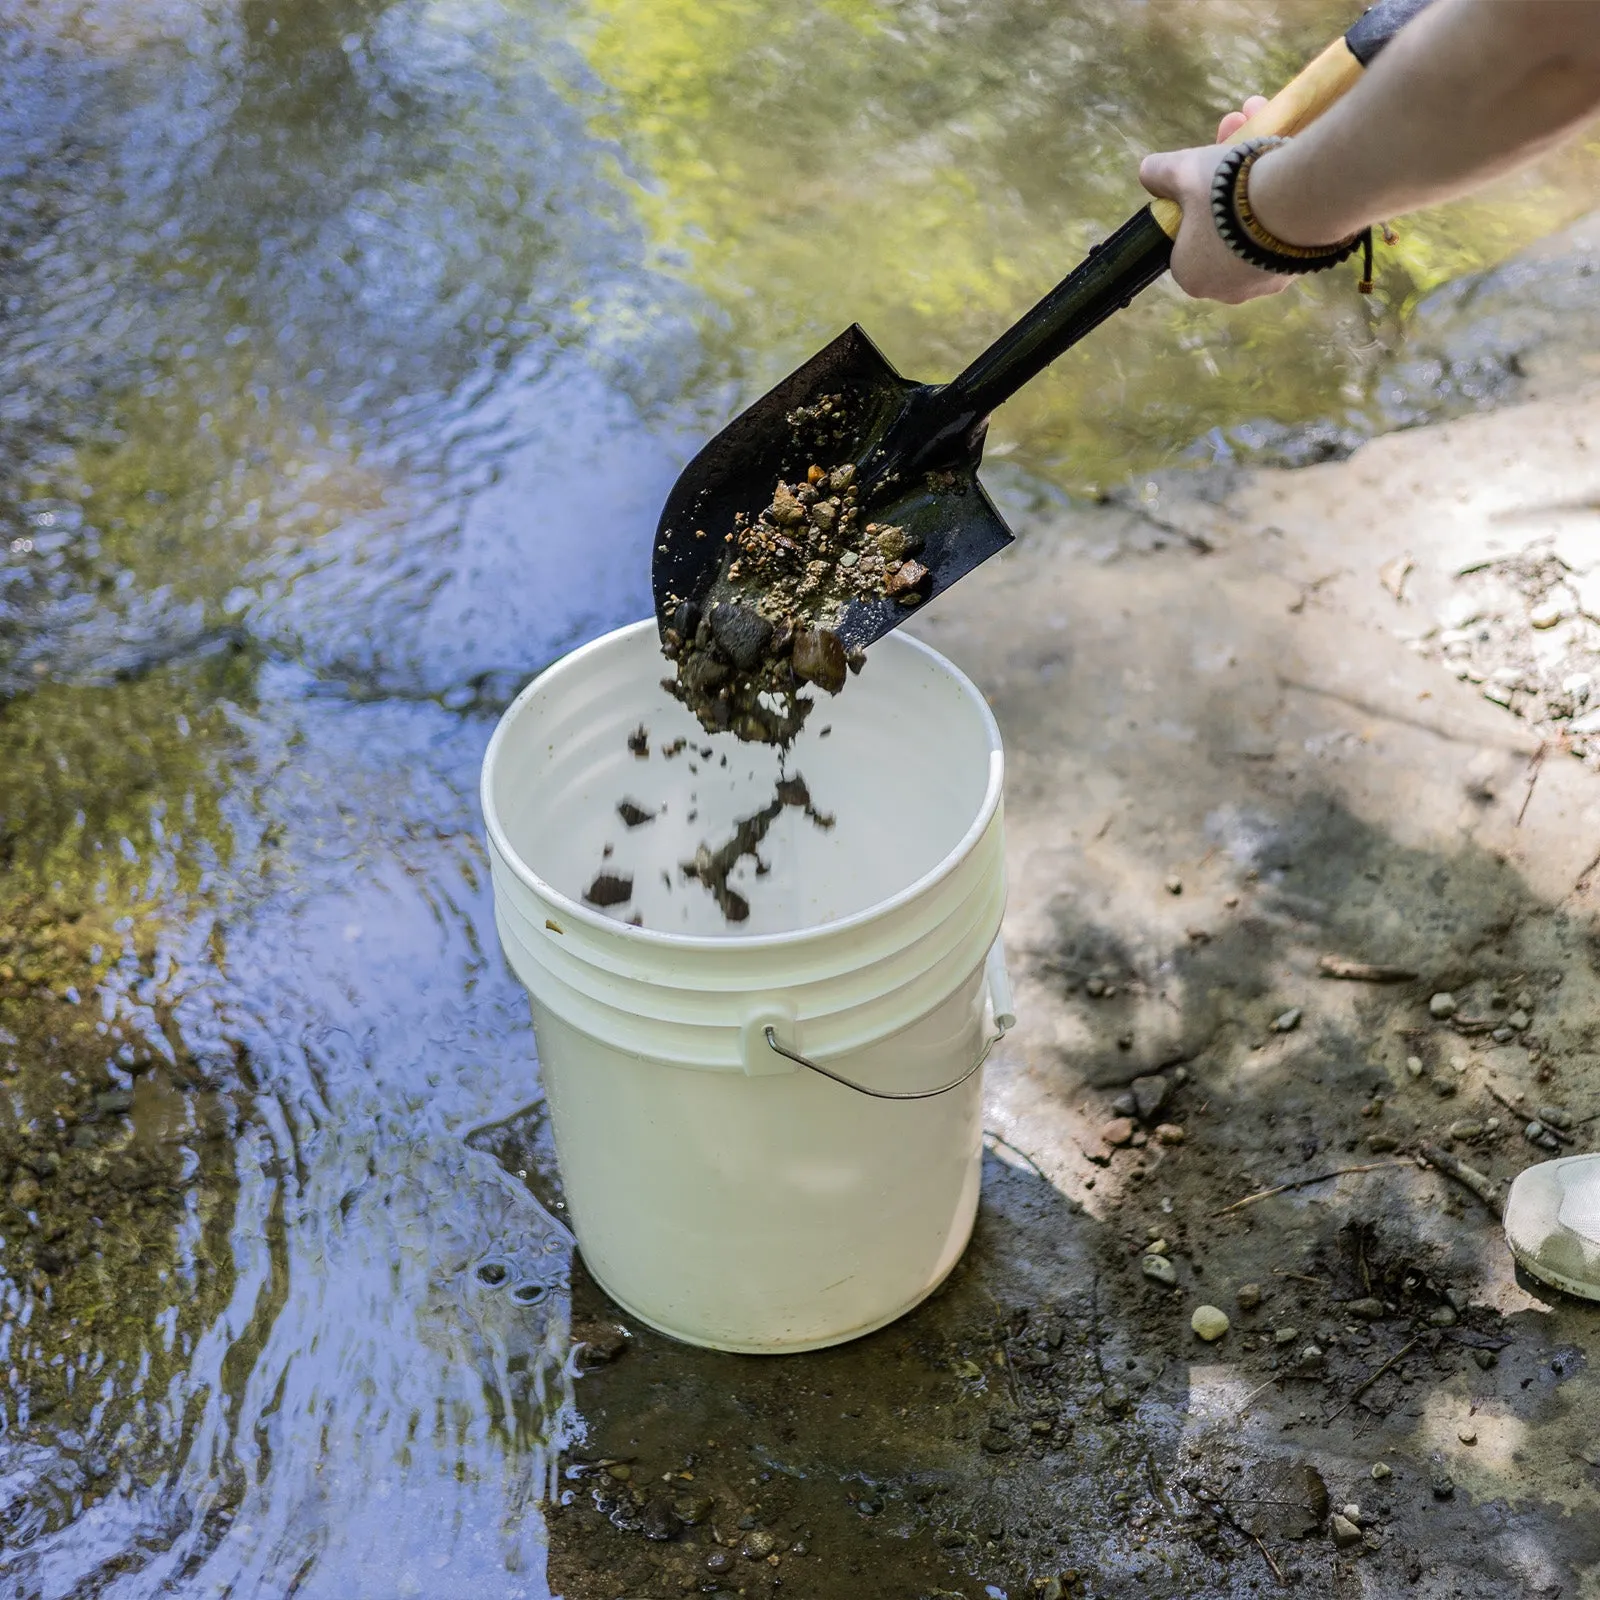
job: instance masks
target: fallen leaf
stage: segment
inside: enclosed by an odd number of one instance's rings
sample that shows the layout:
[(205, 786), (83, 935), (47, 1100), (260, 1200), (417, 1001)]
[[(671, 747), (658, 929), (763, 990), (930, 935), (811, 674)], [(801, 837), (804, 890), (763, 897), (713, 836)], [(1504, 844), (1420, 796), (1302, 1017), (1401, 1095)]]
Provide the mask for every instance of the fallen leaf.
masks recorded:
[(1320, 1528), (1329, 1510), (1329, 1495), (1322, 1476), (1308, 1461), (1265, 1461), (1247, 1469), (1236, 1491), (1224, 1499), (1230, 1518), (1249, 1535), (1264, 1541), (1302, 1538)]

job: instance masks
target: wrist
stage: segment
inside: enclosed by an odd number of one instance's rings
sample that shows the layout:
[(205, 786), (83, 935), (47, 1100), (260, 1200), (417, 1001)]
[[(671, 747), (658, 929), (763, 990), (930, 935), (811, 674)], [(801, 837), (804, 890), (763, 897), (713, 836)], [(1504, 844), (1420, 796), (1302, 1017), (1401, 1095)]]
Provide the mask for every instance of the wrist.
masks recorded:
[(1249, 179), (1249, 203), (1264, 229), (1285, 243), (1305, 248), (1324, 246), (1358, 232), (1369, 219), (1352, 219), (1335, 214), (1315, 184), (1306, 182), (1299, 168), (1303, 165), (1304, 153), (1293, 141), (1262, 154), (1253, 165)]
[(1251, 192), (1254, 171), (1264, 156), (1287, 143), (1280, 135), (1248, 138), (1230, 147), (1217, 162), (1211, 181), (1210, 211), (1217, 234), (1228, 250), (1257, 270), (1281, 276), (1293, 276), (1324, 271), (1346, 260), (1358, 246), (1365, 246), (1370, 266), (1370, 231), (1328, 243), (1300, 246), (1270, 231), (1257, 213)]

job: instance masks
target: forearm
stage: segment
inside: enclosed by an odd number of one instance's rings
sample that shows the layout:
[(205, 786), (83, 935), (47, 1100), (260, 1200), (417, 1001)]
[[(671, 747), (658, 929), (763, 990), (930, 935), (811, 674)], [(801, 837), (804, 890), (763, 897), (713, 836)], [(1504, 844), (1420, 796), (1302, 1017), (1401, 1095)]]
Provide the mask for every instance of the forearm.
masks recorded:
[(1454, 197), (1532, 158), (1600, 108), (1600, 0), (1437, 0), (1437, 4), (1401, 32), (1351, 93), (1288, 145), (1259, 159), (1251, 175), (1251, 203), (1266, 229), (1291, 243), (1316, 244), (1342, 238), (1373, 222)]

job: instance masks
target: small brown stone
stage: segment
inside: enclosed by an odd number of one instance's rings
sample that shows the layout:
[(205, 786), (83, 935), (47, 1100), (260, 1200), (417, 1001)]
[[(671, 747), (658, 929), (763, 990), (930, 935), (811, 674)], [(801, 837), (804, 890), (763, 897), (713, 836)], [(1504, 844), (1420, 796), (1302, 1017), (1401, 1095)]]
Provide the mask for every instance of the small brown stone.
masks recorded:
[(874, 525), (868, 528), (869, 534), (875, 531), (879, 553), (886, 562), (903, 558), (912, 547), (913, 541), (903, 528), (896, 526), (879, 528)]
[(1162, 1145), (1175, 1145), (1182, 1144), (1186, 1138), (1186, 1131), (1183, 1126), (1169, 1123), (1162, 1123), (1155, 1128), (1155, 1136)]
[(907, 595), (918, 589), (929, 575), (929, 569), (919, 562), (913, 559), (904, 562), (895, 573), (888, 578), (885, 585), (885, 593), (892, 598)]
[(773, 519), (782, 526), (793, 527), (805, 519), (805, 509), (792, 494), (786, 491), (780, 491), (773, 501)]
[(701, 1495), (684, 1495), (673, 1500), (672, 1509), (679, 1519), (688, 1526), (699, 1526), (714, 1509), (715, 1503), (711, 1496)]
[(618, 1324), (602, 1321), (581, 1321), (573, 1324), (571, 1331), (574, 1343), (578, 1350), (579, 1364), (586, 1370), (612, 1363), (626, 1350), (628, 1339), (627, 1331)]
[(1135, 1129), (1132, 1119), (1125, 1117), (1116, 1117), (1107, 1122), (1101, 1130), (1101, 1138), (1103, 1142), (1114, 1147), (1125, 1147), (1133, 1140)]
[(847, 659), (844, 647), (837, 634), (828, 629), (806, 628), (797, 630), (794, 640), (792, 662), (794, 672), (802, 681), (811, 683), (831, 694), (838, 694), (845, 684), (847, 673)]

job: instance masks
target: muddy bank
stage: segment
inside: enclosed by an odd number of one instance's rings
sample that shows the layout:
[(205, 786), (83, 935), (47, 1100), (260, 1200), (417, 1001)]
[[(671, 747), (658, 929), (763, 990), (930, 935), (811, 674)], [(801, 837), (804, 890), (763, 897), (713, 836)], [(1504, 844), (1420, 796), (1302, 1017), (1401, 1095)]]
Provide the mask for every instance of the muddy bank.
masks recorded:
[[(1600, 549), (1569, 509), (1600, 496), (1600, 399), (1587, 391), (1376, 440), (1342, 463), (1241, 474), (1224, 491), (1162, 483), (1158, 501), (1064, 511), (915, 625), (987, 687), (1008, 741), (1009, 949), (1021, 1019), (988, 1068), (985, 1198), (973, 1247), (945, 1291), (895, 1327), (844, 1349), (770, 1363), (683, 1350), (618, 1317), (579, 1273), (575, 1313), (613, 1330), (576, 1396), (585, 1429), (564, 1457), (564, 1503), (551, 1522), (553, 1580), (573, 1600), (640, 1592), (962, 1595), (1412, 1594), (1493, 1597), (1589, 1593), (1600, 1556), (1593, 1310), (1528, 1293), (1514, 1281), (1493, 1208), (1441, 1168), (1460, 1163), (1495, 1187), (1551, 1151), (1593, 1148), (1600, 1121), (1593, 849), (1600, 808), (1573, 679), (1594, 651), (1583, 589)], [(1215, 1343), (1193, 1331), (1204, 1306), (1228, 1319)]]

